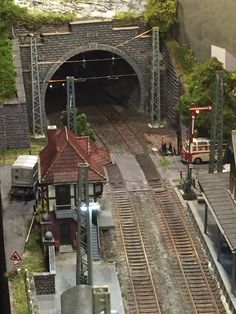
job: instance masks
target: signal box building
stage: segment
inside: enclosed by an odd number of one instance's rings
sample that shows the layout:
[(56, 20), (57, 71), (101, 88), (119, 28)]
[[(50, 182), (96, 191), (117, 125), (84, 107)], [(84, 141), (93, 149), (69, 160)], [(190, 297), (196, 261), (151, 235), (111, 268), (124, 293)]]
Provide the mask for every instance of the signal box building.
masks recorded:
[(88, 169), (89, 193), (90, 202), (96, 202), (103, 192), (103, 185), (107, 180), (105, 172), (105, 165), (111, 163), (111, 158), (107, 150), (99, 148), (92, 142), (88, 136), (77, 137), (71, 131), (66, 128), (59, 130), (54, 126), (48, 126), (48, 145), (39, 153), (40, 167), (40, 183), (42, 191), (43, 207), (45, 203), (51, 225), (50, 229), (53, 233), (57, 249), (61, 245), (75, 245), (77, 223), (76, 204), (76, 199), (78, 175), (78, 163), (88, 163)]

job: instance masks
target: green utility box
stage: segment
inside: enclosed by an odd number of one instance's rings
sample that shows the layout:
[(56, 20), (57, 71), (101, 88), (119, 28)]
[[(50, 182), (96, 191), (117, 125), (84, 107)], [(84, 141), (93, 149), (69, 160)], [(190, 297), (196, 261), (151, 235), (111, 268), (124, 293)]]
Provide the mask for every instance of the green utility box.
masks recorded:
[(110, 293), (108, 287), (104, 286), (94, 286), (93, 289), (93, 314), (101, 314), (99, 313), (107, 314), (111, 314), (111, 313)]

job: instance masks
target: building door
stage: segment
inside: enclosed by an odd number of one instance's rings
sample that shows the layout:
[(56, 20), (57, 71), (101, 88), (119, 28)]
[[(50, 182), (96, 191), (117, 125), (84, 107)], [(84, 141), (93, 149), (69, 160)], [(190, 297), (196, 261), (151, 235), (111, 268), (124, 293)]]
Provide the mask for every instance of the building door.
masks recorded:
[(71, 244), (70, 229), (70, 224), (68, 223), (63, 223), (61, 224), (60, 225), (60, 235), (61, 245), (69, 245)]

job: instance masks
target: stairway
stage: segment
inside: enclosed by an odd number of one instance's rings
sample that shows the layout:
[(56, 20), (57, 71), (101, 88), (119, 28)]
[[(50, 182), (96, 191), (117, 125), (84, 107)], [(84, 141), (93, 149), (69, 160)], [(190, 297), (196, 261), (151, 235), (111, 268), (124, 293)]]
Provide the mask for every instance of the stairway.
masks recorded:
[(100, 250), (99, 246), (98, 235), (97, 226), (93, 224), (92, 225), (92, 249), (93, 261), (99, 261), (100, 259)]

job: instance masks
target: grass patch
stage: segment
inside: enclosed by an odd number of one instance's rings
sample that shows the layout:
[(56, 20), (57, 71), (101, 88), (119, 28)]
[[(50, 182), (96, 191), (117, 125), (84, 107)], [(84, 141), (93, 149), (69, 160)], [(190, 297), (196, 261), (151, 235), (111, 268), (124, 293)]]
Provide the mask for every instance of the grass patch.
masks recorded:
[(41, 231), (39, 226), (35, 225), (32, 230), (31, 233), (29, 240), (26, 246), (26, 250), (22, 264), (23, 267), (28, 269), (30, 273), (37, 272), (41, 272), (45, 271), (45, 266), (46, 268), (44, 257), (44, 255), (41, 243)]
[(32, 145), (28, 148), (11, 148), (3, 150), (0, 151), (0, 165), (3, 164), (13, 164), (16, 159), (19, 155), (24, 155), (22, 154), (29, 155), (30, 153), (33, 155), (38, 155), (40, 151), (44, 148), (47, 143), (47, 139), (45, 138), (41, 139), (32, 139), (31, 144)]
[(181, 46), (173, 39), (168, 39), (166, 42), (168, 48), (171, 56), (175, 63), (175, 65), (178, 71), (186, 77), (186, 75), (190, 74), (193, 70), (193, 69), (197, 64), (198, 63), (196, 57), (195, 59), (192, 53), (192, 50), (190, 49), (186, 46), (185, 45)]
[(122, 24), (120, 25), (127, 24), (131, 24), (133, 23), (138, 24), (142, 22), (144, 23), (143, 21), (143, 17), (139, 14), (132, 12), (119, 12), (115, 14), (114, 19), (116, 22)]
[(160, 162), (160, 164), (164, 169), (168, 169), (170, 166), (170, 162), (166, 157), (162, 157), (159, 162)]
[(24, 275), (23, 273), (19, 273), (18, 275), (17, 273), (11, 284), (11, 289), (13, 297), (13, 306), (14, 312), (12, 313), (19, 314), (30, 314), (28, 303), (27, 295), (26, 290)]
[(13, 306), (15, 314), (26, 314), (30, 313), (28, 304), (28, 300), (26, 291), (25, 278), (25, 274), (24, 269), (28, 269), (30, 275), (35, 272), (41, 272), (45, 271), (45, 266), (46, 268), (43, 250), (41, 244), (41, 240), (40, 227), (37, 225), (35, 225), (32, 230), (29, 240), (26, 246), (26, 250), (23, 256), (21, 267), (22, 271), (18, 272), (14, 271), (9, 272), (7, 275), (11, 283), (11, 288), (13, 299)]

